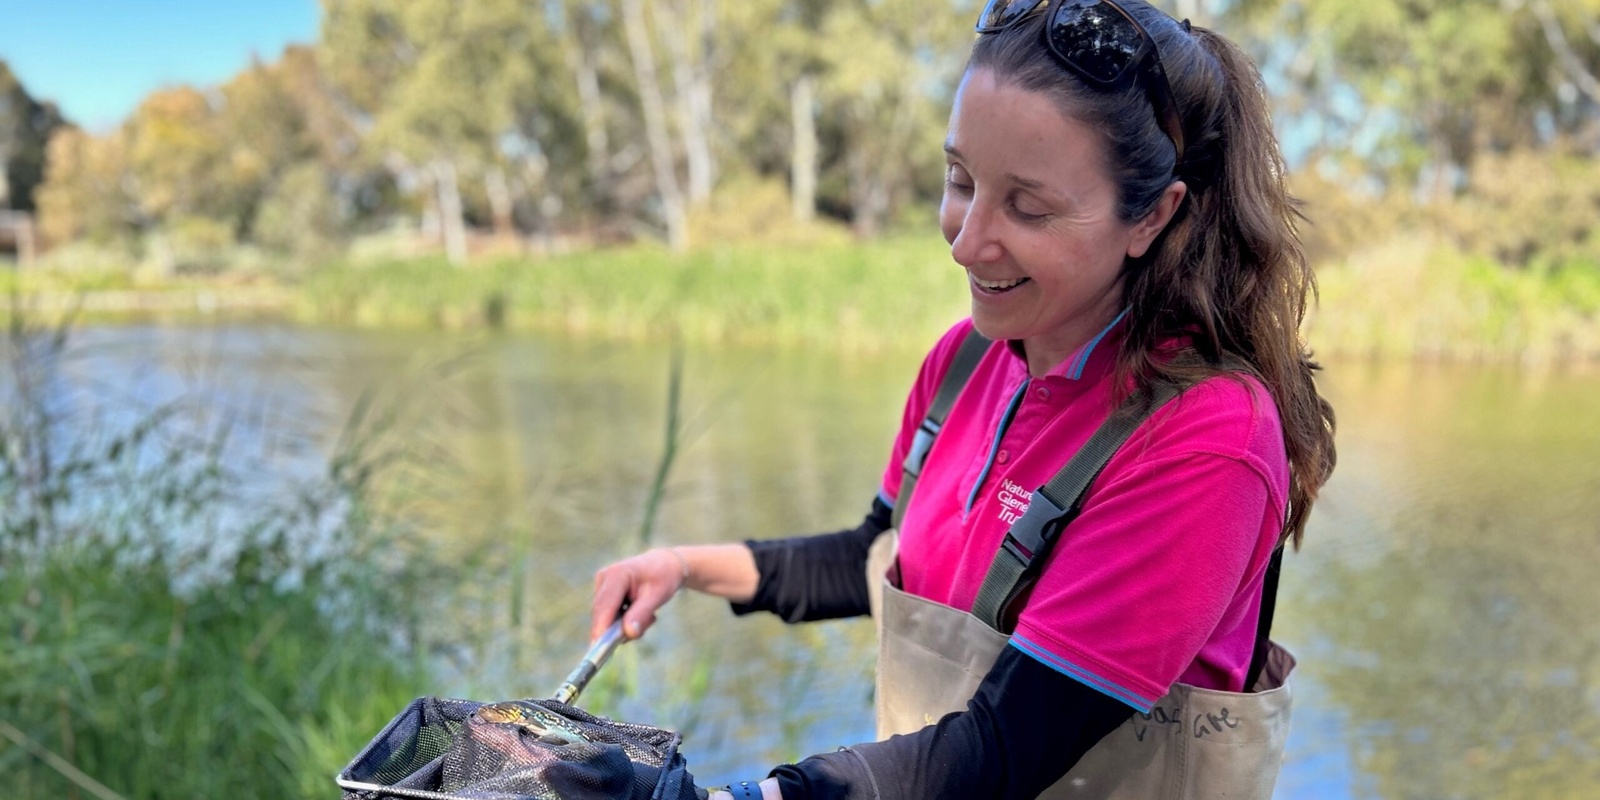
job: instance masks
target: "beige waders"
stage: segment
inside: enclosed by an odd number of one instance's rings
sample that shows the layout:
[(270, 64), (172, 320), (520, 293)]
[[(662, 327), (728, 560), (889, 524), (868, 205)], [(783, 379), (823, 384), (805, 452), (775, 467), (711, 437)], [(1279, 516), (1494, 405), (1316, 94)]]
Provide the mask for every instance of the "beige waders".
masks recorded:
[[(948, 713), (964, 710), (1010, 637), (1004, 632), (1014, 602), (1031, 582), (1057, 538), (1070, 534), (1070, 521), (1090, 483), (1137, 426), (1183, 387), (1157, 385), (1129, 400), (1123, 411), (1110, 417), (1059, 474), (1033, 494), (1028, 510), (1012, 527), (993, 563), (970, 613), (902, 592), (889, 578), (897, 556), (898, 531), (888, 530), (873, 544), (866, 575), (880, 642), (875, 687), (878, 738), (919, 731)], [(1270, 799), (1282, 759), (1290, 720), (1290, 673), (1296, 663), (1290, 653), (1268, 640), (1282, 548), (1274, 554), (1264, 590), (1258, 647), (1249, 674), (1256, 677), (1246, 694), (1175, 684), (1147, 713), (1138, 713), (1107, 735), (1040, 797), (1109, 800), (1262, 800)], [(973, 331), (965, 339), (939, 387), (908, 454), (894, 513), (894, 527), (898, 529), (929, 451), (953, 403), (990, 342)]]
[[(1240, 694), (1177, 684), (1146, 714), (1136, 713), (1093, 748), (1059, 781), (1040, 798), (1141, 800), (1270, 799), (1280, 764), (1289, 727), (1291, 690), (1287, 680), (1295, 662), (1289, 652), (1274, 644), (1252, 693)], [(914, 732), (965, 706), (1009, 639), (964, 611), (908, 594), (889, 584), (884, 575), (894, 559), (897, 535), (890, 530), (875, 542), (868, 568), (879, 646), (876, 685), (877, 737)]]

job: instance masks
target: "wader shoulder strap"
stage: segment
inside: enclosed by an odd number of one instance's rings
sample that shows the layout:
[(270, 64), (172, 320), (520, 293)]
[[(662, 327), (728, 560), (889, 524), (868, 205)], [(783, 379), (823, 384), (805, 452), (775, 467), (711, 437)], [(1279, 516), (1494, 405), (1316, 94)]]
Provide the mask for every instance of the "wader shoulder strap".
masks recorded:
[(892, 527), (898, 529), (908, 506), (928, 453), (952, 406), (991, 343), (974, 328), (968, 332), (940, 383), (928, 410), (915, 435), (909, 451), (903, 463), (903, 475), (892, 513)]
[[(1028, 510), (1012, 525), (981, 586), (971, 613), (994, 630), (1004, 633), (1009, 607), (1035, 575), (1063, 528), (1077, 515), (1084, 491), (1135, 429), (1180, 392), (1171, 384), (1157, 384), (1148, 396), (1134, 395), (1122, 411), (1113, 414), (1059, 473), (1033, 494)], [(1245, 678), (1244, 691), (1251, 691), (1264, 669), (1267, 658), (1285, 547), (1281, 544), (1275, 548), (1265, 574), (1259, 611), (1257, 636), (1252, 659)]]
[(1159, 382), (1146, 391), (1137, 392), (1102, 424), (1085, 444), (1051, 480), (1033, 493), (1027, 510), (1010, 528), (992, 563), (976, 598), (971, 613), (994, 630), (1004, 633), (1008, 608), (1037, 572), (1061, 531), (1076, 514), (1083, 495), (1089, 485), (1133, 432), (1158, 409), (1178, 394), (1178, 387)]
[(1263, 579), (1262, 597), (1259, 610), (1257, 638), (1251, 663), (1246, 675), (1244, 691), (1248, 692), (1252, 691), (1265, 667), (1267, 657), (1270, 650), (1270, 636), (1274, 616), (1285, 545), (1280, 543), (1274, 551)]

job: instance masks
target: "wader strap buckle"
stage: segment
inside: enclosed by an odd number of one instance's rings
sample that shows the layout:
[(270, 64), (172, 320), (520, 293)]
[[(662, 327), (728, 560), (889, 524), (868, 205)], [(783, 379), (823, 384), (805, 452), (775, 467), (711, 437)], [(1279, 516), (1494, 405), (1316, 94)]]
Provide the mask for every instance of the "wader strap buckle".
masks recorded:
[(1010, 528), (1002, 545), (1003, 549), (1019, 560), (1024, 568), (1032, 563), (1036, 554), (1043, 554), (1065, 526), (1068, 511), (1058, 506), (1042, 493), (1036, 490), (1032, 494), (1028, 509)]
[(919, 477), (931, 447), (942, 426), (939, 422), (929, 419), (924, 419), (915, 434), (908, 454), (903, 464), (905, 474), (914, 478)]
[(891, 527), (898, 529), (909, 505), (917, 482), (932, 446), (951, 408), (992, 342), (981, 335), (974, 328), (967, 333), (938, 387), (923, 420), (914, 436), (906, 458), (902, 465), (903, 475), (891, 515)]

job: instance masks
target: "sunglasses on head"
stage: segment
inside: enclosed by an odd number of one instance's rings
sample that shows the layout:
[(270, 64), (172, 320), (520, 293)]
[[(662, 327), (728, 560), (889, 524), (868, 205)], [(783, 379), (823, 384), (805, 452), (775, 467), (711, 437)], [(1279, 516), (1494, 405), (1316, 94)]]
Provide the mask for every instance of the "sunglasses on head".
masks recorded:
[[(1048, 18), (1043, 33), (1048, 49), (1058, 62), (1096, 89), (1105, 90), (1119, 88), (1136, 75), (1147, 59), (1151, 64), (1151, 80), (1146, 82), (1145, 88), (1160, 127), (1174, 144), (1179, 163), (1184, 154), (1184, 140), (1177, 107), (1153, 38), (1131, 14), (1113, 0), (1043, 0)], [(1011, 28), (1041, 6), (1041, 0), (989, 0), (977, 21), (976, 32), (980, 34), (996, 33)]]

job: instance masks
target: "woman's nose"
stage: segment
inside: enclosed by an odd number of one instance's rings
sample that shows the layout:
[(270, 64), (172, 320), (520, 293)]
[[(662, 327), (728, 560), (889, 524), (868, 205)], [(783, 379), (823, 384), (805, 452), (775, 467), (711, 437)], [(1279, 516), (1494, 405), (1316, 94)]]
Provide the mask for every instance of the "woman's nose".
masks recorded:
[(968, 203), (956, 222), (958, 226), (951, 241), (951, 258), (964, 267), (969, 267), (998, 260), (1004, 251), (998, 239), (991, 215), (977, 203)]

